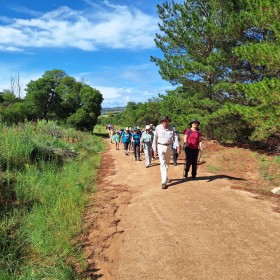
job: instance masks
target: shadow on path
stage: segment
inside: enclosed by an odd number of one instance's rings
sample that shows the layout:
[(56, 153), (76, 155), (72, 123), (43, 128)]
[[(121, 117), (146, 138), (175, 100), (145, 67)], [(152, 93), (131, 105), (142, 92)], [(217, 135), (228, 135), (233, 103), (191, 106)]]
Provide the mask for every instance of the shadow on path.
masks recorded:
[(225, 179), (241, 181), (245, 181), (247, 180), (243, 178), (239, 178), (226, 175), (212, 175), (210, 176), (202, 176), (198, 177), (194, 180), (193, 180), (190, 178), (182, 178), (170, 179), (170, 183), (166, 186), (168, 186), (168, 188), (177, 185), (190, 181), (202, 181), (211, 182), (215, 180), (221, 179)]
[(100, 269), (91, 268), (93, 269), (89, 269), (86, 271), (87, 275), (86, 273), (87, 278), (85, 278), (89, 280), (93, 280), (102, 279), (100, 278), (104, 277), (104, 275), (100, 273), (98, 273)]

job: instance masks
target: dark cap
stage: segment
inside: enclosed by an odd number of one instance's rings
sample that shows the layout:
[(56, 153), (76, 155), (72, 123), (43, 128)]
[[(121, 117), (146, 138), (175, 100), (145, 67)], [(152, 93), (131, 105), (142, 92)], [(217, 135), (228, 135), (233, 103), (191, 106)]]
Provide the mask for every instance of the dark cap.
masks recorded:
[(164, 116), (161, 118), (161, 122), (166, 121), (171, 122), (172, 121), (168, 116)]

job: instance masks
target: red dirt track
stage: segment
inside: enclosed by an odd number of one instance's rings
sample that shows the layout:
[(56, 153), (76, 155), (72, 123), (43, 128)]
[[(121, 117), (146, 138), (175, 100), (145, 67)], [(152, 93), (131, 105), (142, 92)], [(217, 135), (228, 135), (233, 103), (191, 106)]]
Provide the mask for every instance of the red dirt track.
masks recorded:
[(234, 280), (262, 279), (273, 280), (280, 279), (280, 266), (279, 262), (280, 250), (280, 214), (274, 211), (275, 206), (274, 201), (255, 199), (255, 194), (230, 188), (245, 179), (238, 176), (232, 176), (215, 175), (205, 171), (203, 165), (199, 165), (197, 181), (182, 181), (183, 169), (183, 154), (177, 166), (170, 165), (168, 175), (170, 182), (167, 190), (161, 190), (160, 172), (158, 160), (153, 161), (151, 168), (145, 168), (144, 161), (133, 161), (131, 156), (125, 156), (123, 150), (116, 151), (115, 146), (106, 139), (108, 148), (103, 157), (97, 181), (97, 190), (88, 205), (85, 217), (87, 231), (83, 239), (84, 252), (87, 258), (89, 267), (85, 279), (118, 280), (192, 280), (196, 279), (203, 280)]

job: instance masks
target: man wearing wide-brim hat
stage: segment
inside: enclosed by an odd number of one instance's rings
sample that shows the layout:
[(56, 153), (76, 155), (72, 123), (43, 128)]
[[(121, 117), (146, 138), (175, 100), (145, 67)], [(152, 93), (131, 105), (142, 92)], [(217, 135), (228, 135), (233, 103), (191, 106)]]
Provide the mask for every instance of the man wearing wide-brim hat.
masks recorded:
[(162, 189), (166, 189), (167, 187), (167, 177), (168, 169), (172, 152), (172, 145), (175, 139), (175, 137), (174, 130), (172, 125), (170, 125), (171, 119), (167, 116), (163, 116), (160, 121), (162, 123), (155, 127), (153, 144), (152, 146), (156, 157), (157, 153), (159, 158), (160, 164), (161, 177), (162, 183)]
[(192, 179), (194, 180), (196, 179), (197, 171), (197, 164), (199, 152), (199, 147), (202, 152), (202, 131), (198, 128), (200, 124), (200, 122), (196, 119), (192, 119), (190, 123), (189, 124), (190, 128), (189, 128), (185, 131), (184, 140), (184, 145), (186, 156), (186, 166), (184, 172), (184, 177), (187, 178), (191, 165), (192, 167)]

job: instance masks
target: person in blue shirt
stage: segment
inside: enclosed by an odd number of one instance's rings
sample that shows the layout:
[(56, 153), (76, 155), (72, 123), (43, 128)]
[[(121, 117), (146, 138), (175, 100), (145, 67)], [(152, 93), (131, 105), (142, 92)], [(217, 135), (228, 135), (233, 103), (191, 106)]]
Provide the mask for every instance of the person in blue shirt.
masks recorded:
[(131, 132), (130, 134), (129, 129), (127, 126), (123, 132), (122, 132), (121, 136), (121, 140), (124, 146), (124, 149), (125, 155), (129, 155), (129, 153), (128, 149), (129, 145), (131, 142)]
[(134, 130), (133, 134), (132, 132), (132, 137), (133, 149), (134, 157), (135, 161), (141, 161), (140, 152), (140, 143), (141, 133), (139, 128), (137, 126)]
[(115, 135), (113, 137), (113, 141), (114, 141), (116, 146), (116, 150), (119, 150), (119, 145), (121, 136), (119, 131), (116, 131)]

